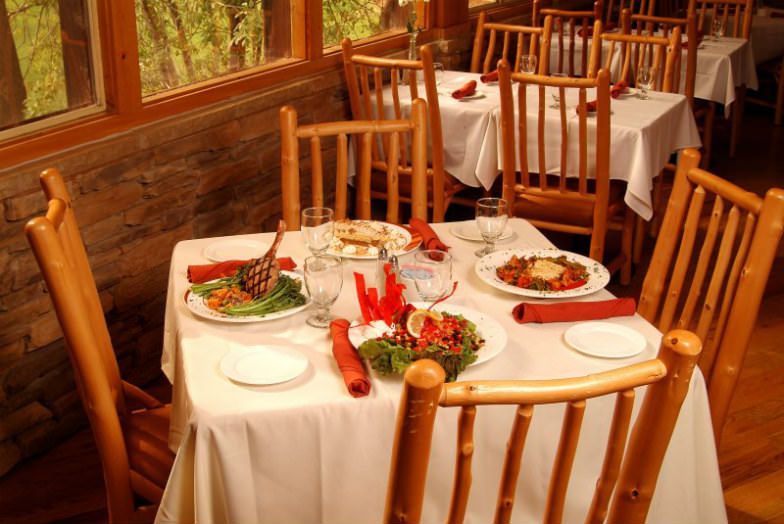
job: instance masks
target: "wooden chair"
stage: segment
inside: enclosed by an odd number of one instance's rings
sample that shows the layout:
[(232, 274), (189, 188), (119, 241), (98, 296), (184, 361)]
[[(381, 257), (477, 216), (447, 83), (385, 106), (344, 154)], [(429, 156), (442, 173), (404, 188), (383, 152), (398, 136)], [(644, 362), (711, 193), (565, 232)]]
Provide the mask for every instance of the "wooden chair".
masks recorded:
[[(552, 469), (543, 520), (547, 523), (561, 522), (567, 492), (587, 399), (616, 393), (615, 414), (607, 423), (610, 428), (603, 463), (585, 522), (604, 522), (609, 505), (609, 522), (641, 523), (645, 520), (665, 453), (700, 352), (700, 341), (694, 334), (683, 330), (676, 330), (664, 335), (657, 358), (636, 364), (584, 377), (546, 380), (491, 380), (444, 383), (444, 370), (431, 359), (416, 360), (406, 371), (396, 425), (384, 518), (385, 523), (419, 523), (422, 506), (433, 428), (438, 407), (460, 407), (454, 481), (447, 522), (463, 523), (472, 478), (471, 467), (474, 452), (479, 458), (485, 450), (474, 448), (473, 429), (477, 407), (488, 405), (515, 405), (495, 509), (494, 522), (506, 523), (510, 521), (525, 442), (535, 405), (562, 403), (566, 405), (558, 446)], [(634, 389), (648, 384), (648, 388), (627, 444), (627, 437), (634, 400)]]
[[(539, 74), (549, 74), (553, 72), (564, 73), (571, 77), (578, 76), (586, 76), (588, 69), (588, 60), (590, 47), (588, 43), (592, 38), (595, 20), (601, 20), (601, 0), (594, 1), (593, 10), (568, 10), (545, 8), (541, 6), (540, 0), (535, 0), (533, 8), (533, 24), (539, 28), (542, 16), (551, 16), (553, 20), (550, 26), (550, 41), (552, 46), (553, 37), (552, 32), (556, 35), (555, 40), (557, 41), (555, 66), (550, 70), (539, 70)], [(564, 47), (564, 28), (567, 28), (568, 45), (566, 54)], [(579, 53), (579, 73), (575, 66), (576, 57)], [(564, 71), (564, 56), (567, 56), (568, 67)], [(579, 50), (576, 39), (576, 35), (579, 39)]]
[[(386, 151), (387, 222), (399, 223), (399, 171), (404, 169), (410, 174), (411, 202), (411, 216), (427, 221), (427, 183), (426, 178), (427, 138), (426, 103), (421, 99), (415, 99), (412, 105), (412, 115), (410, 120), (358, 120), (298, 125), (296, 109), (285, 105), (280, 111), (281, 145), (281, 164), (283, 217), (289, 229), (297, 230), (300, 225), (300, 162), (299, 139), (310, 139), (310, 154), (312, 206), (324, 206), (325, 195), (332, 191), (332, 181), (325, 181), (322, 157), (322, 139), (335, 137), (336, 141), (336, 163), (334, 185), (335, 199), (334, 210), (336, 219), (348, 218), (348, 136), (353, 135), (358, 138), (358, 159), (354, 185), (356, 190), (355, 218), (371, 219), (371, 170), (373, 166), (373, 151), (381, 137)], [(410, 164), (405, 154), (403, 145), (406, 135), (410, 135), (411, 153)]]
[[(566, 78), (510, 73), (508, 63), (502, 60), (499, 64), (499, 82), (501, 101), (503, 196), (510, 204), (513, 215), (524, 217), (537, 227), (568, 233), (591, 236), (589, 257), (603, 263), (606, 232), (610, 228), (622, 230), (621, 254), (607, 265), (610, 271), (621, 269), (621, 281), (628, 284), (631, 274), (631, 254), (634, 216), (624, 203), (622, 184), (610, 183), (610, 120), (609, 73), (603, 69), (592, 79)], [(559, 112), (561, 121), (557, 127), (545, 123), (550, 97), (545, 88), (557, 88), (560, 92)], [(578, 123), (572, 126), (578, 133), (570, 135), (565, 97), (568, 91), (577, 92), (579, 100)], [(588, 139), (587, 89), (596, 89), (596, 117), (589, 117), (595, 121), (595, 139)], [(538, 110), (535, 127), (528, 119), (527, 112), (526, 89), (529, 85), (538, 87), (533, 91), (538, 93)], [(554, 140), (559, 142), (559, 163), (548, 162), (546, 149)], [(537, 155), (529, 155), (527, 147), (529, 133), (536, 133)], [(568, 152), (571, 147), (580, 151), (574, 169), (568, 166)], [(560, 165), (558, 174), (545, 174), (546, 166)], [(518, 82), (517, 93), (513, 96), (512, 81)], [(548, 127), (559, 130), (548, 134), (544, 131)], [(577, 172), (578, 177), (567, 177), (567, 173)], [(516, 110), (514, 105), (515, 97), (519, 102)], [(593, 175), (589, 181), (588, 175), (590, 170)], [(617, 216), (621, 223), (612, 221)]]
[[(722, 19), (725, 29), (725, 36), (749, 40), (751, 33), (751, 25), (753, 17), (753, 0), (690, 0), (689, 12), (695, 12), (696, 8), (695, 2), (699, 2), (699, 8), (696, 12), (697, 18), (697, 29), (708, 36), (711, 32), (711, 21), (717, 17)], [(733, 110), (731, 132), (729, 156), (734, 158), (745, 104), (746, 88), (745, 84), (736, 87), (736, 97)], [(703, 160), (703, 168), (707, 170), (709, 163), (708, 149)], [(713, 111), (715, 114), (715, 102), (710, 102)]]
[(693, 149), (684, 151), (679, 162), (672, 193), (639, 299), (638, 312), (664, 332), (672, 328), (692, 329), (703, 340), (704, 350), (699, 364), (707, 380), (713, 424), (717, 445), (755, 323), (765, 287), (784, 227), (784, 189), (770, 189), (763, 199), (697, 167), (699, 163), (699, 152)]
[(628, 9), (633, 14), (654, 16), (656, 13), (656, 4), (655, 0), (619, 0), (617, 7), (613, 0), (608, 0), (604, 15), (605, 17), (603, 23), (619, 29), (623, 29), (623, 12)]
[[(59, 173), (54, 169), (47, 169), (41, 175), (40, 180), (49, 203), (46, 215), (31, 219), (25, 226), (25, 232), (48, 288), (58, 319), (63, 331), (81, 399), (89, 420), (101, 460), (110, 522), (152, 522), (168, 478), (174, 457), (168, 446), (170, 405), (165, 405), (135, 386), (122, 380), (103, 313), (101, 303), (67, 190)], [(137, 496), (146, 499), (151, 505), (137, 505)], [(139, 404), (141, 409), (132, 409), (131, 404)]]
[[(427, 168), (428, 188), (428, 205), (432, 207), (432, 222), (443, 222), (447, 206), (452, 202), (473, 207), (475, 202), (455, 195), (467, 188), (444, 169), (444, 150), (440, 110), (433, 66), (432, 52), (428, 45), (420, 48), (421, 60), (414, 61), (384, 58), (355, 54), (351, 40), (347, 38), (342, 41), (342, 53), (352, 115), (355, 120), (385, 119), (384, 113), (385, 97), (392, 102), (394, 119), (404, 118), (400, 102), (400, 80), (401, 72), (405, 77), (410, 100), (420, 97), (416, 77), (421, 76), (424, 81), (424, 97), (427, 102), (430, 137), (430, 163)], [(381, 174), (387, 170), (385, 157), (375, 146), (372, 152), (372, 166), (374, 171), (371, 194), (373, 198), (387, 199), (386, 178)], [(401, 201), (410, 203), (410, 170), (406, 165), (399, 168)], [(389, 88), (385, 94), (385, 82)], [(407, 154), (404, 148), (402, 154)]]
[[(514, 71), (520, 71), (520, 63), (522, 55), (538, 55), (538, 62), (537, 70), (540, 74), (549, 70), (550, 46), (550, 40), (552, 17), (546, 15), (541, 26), (527, 26), (490, 22), (486, 20), (487, 15), (485, 11), (480, 11), (474, 39), (470, 71), (474, 73), (487, 73), (496, 65), (499, 59), (504, 58), (511, 61), (510, 54), (512, 44), (512, 38), (516, 37), (514, 64)], [(498, 40), (502, 35), (503, 41), (500, 55), (496, 49)], [(483, 54), (485, 38), (488, 42), (487, 47)]]

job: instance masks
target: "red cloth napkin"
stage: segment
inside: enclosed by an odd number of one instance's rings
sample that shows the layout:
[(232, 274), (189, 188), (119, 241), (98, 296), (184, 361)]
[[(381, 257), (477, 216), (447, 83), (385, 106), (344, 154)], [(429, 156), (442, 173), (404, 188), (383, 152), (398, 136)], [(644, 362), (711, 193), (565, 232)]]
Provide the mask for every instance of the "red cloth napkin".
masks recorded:
[[(697, 43), (698, 47), (699, 45), (702, 41), (704, 36), (701, 30), (697, 30)], [(682, 44), (682, 49), (687, 49), (689, 44), (688, 40), (683, 40), (681, 46)]]
[(452, 97), (456, 99), (461, 99), (464, 97), (472, 95), (476, 91), (477, 84), (475, 80), (470, 80), (458, 89), (452, 92)]
[(411, 218), (410, 223), (411, 227), (417, 231), (422, 237), (423, 246), (427, 249), (436, 249), (444, 251), (448, 250), (450, 246), (444, 244), (430, 226), (423, 220), (416, 218)]
[(484, 83), (493, 82), (498, 80), (499, 76), (498, 70), (497, 69), (490, 72), (481, 75), (480, 78), (481, 82)]
[[(620, 81), (611, 87), (610, 92), (610, 97), (616, 99), (628, 88), (628, 84), (624, 81)], [(596, 112), (596, 101), (590, 101), (586, 103), (586, 108), (587, 112)], [(577, 109), (579, 113), (579, 105)]]
[[(201, 283), (220, 278), (233, 276), (240, 267), (248, 263), (250, 260), (232, 260), (214, 264), (196, 265), (189, 265), (187, 271), (188, 281), (195, 284)], [(296, 267), (296, 263), (289, 257), (277, 258), (280, 265), (281, 270), (292, 270)]]
[(333, 342), (332, 350), (334, 357), (343, 376), (347, 388), (350, 394), (354, 397), (360, 397), (368, 395), (371, 389), (371, 385), (365, 373), (362, 362), (357, 352), (351, 343), (348, 337), (348, 331), (350, 323), (344, 319), (336, 319), (330, 323), (330, 332)]
[[(588, 37), (593, 36), (594, 27), (591, 25), (582, 29), (578, 32), (578, 36), (583, 37), (584, 31)], [(603, 31), (607, 31), (615, 29), (616, 25), (611, 21), (603, 26)]]
[(635, 300), (631, 298), (620, 298), (605, 301), (587, 302), (565, 302), (550, 304), (521, 303), (514, 307), (512, 314), (517, 323), (535, 322), (540, 323), (594, 320), (620, 316), (634, 315), (636, 308)]

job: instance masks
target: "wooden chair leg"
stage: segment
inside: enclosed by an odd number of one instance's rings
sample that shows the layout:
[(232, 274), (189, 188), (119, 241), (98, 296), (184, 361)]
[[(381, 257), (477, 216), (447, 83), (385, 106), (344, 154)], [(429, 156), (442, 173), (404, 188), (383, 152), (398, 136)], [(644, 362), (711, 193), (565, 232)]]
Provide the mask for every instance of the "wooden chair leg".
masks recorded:
[(703, 133), (703, 154), (700, 168), (707, 170), (709, 166), (711, 154), (712, 138), (713, 125), (716, 111), (716, 103), (711, 101), (708, 106), (708, 110), (705, 119)]
[(777, 80), (777, 91), (774, 121), (775, 125), (782, 125), (782, 121), (784, 112), (784, 57), (782, 60)]
[(632, 253), (632, 259), (634, 263), (639, 265), (642, 259), (642, 254), (646, 233), (646, 222), (638, 215), (636, 219), (636, 223), (634, 229), (634, 233)]
[(631, 281), (632, 271), (632, 249), (633, 237), (635, 230), (635, 216), (640, 217), (634, 213), (631, 209), (627, 208), (625, 212), (623, 229), (621, 235), (621, 250), (624, 260), (621, 270), (620, 281), (621, 285), (629, 285)]
[(729, 154), (729, 158), (734, 158), (740, 133), (740, 128), (743, 116), (746, 93), (746, 87), (744, 83), (736, 88), (736, 98), (733, 104), (733, 109), (731, 135)]

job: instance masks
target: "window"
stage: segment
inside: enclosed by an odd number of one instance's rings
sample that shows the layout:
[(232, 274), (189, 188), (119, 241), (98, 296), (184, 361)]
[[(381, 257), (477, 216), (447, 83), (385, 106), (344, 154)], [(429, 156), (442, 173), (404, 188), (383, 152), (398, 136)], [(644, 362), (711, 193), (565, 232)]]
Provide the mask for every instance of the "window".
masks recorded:
[(291, 0), (135, 0), (140, 70), (143, 96), (217, 77), (228, 73), (240, 71), (291, 57), (292, 27)]
[(323, 34), (323, 47), (338, 46), (344, 37), (348, 37), (354, 40), (368, 37), (381, 33), (396, 30), (404, 30), (410, 14), (414, 7), (413, 3), (407, 0), (400, 1), (396, 0), (322, 0)]
[[(73, 0), (69, 2), (46, 0), (4, 0), (0, 5), (0, 130), (6, 129), (82, 108), (98, 109), (102, 102), (101, 74), (96, 71), (96, 64), (100, 64), (98, 57), (95, 16), (87, 0)], [(70, 116), (79, 117), (83, 112)]]

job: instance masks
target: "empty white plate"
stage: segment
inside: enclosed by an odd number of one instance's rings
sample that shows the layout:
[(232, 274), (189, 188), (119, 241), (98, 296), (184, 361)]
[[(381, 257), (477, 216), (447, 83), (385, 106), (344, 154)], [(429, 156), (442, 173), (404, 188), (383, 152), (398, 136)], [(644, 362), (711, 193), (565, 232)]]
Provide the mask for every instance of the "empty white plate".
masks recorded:
[(222, 262), (230, 260), (247, 260), (264, 256), (270, 245), (252, 239), (236, 238), (231, 238), (214, 242), (208, 245), (203, 252), (204, 256), (214, 262)]
[[(465, 240), (482, 242), (483, 240), (478, 228), (476, 222), (472, 221), (470, 222), (464, 222), (452, 225), (450, 228), (450, 232), (457, 237)], [(506, 226), (500, 237), (496, 240), (502, 240), (510, 237), (513, 233), (510, 227)]]
[(267, 345), (234, 347), (222, 360), (220, 366), (223, 373), (229, 378), (237, 382), (254, 385), (269, 385), (284, 382), (295, 378), (301, 374), (307, 369), (308, 361), (306, 357), (296, 350), (282, 345), (271, 345)]
[(564, 333), (565, 342), (582, 353), (593, 356), (605, 358), (621, 358), (630, 357), (638, 354), (646, 348), (646, 340), (644, 336), (635, 330), (621, 325), (605, 322), (584, 322), (573, 326)]

